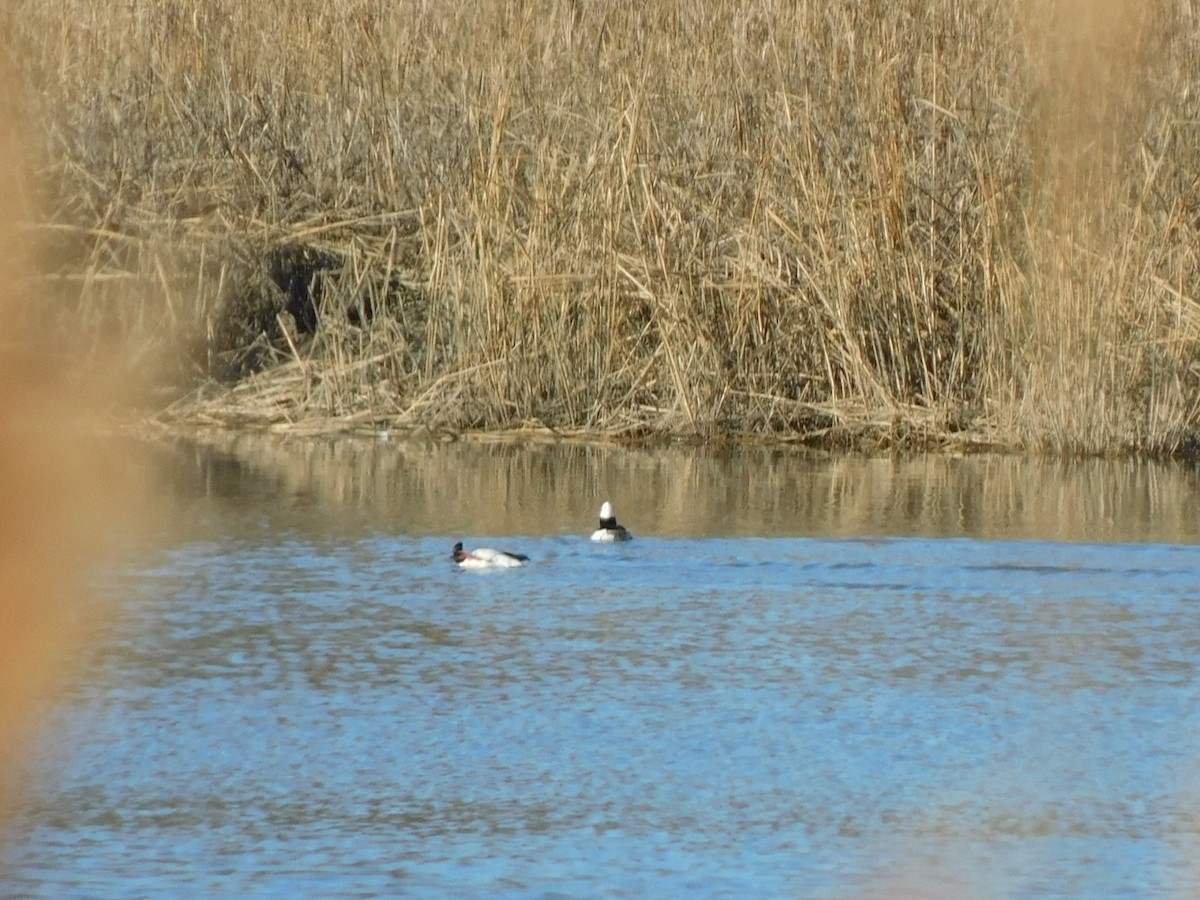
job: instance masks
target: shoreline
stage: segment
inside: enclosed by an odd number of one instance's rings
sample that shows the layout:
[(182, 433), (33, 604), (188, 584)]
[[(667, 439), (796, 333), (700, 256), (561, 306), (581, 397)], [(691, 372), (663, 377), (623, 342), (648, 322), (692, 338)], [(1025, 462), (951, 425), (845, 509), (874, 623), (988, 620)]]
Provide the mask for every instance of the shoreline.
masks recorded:
[(914, 429), (897, 435), (895, 423), (830, 427), (811, 432), (760, 434), (740, 432), (693, 433), (644, 430), (623, 432), (580, 428), (557, 428), (539, 424), (481, 429), (457, 429), (419, 423), (398, 424), (388, 415), (366, 411), (335, 417), (314, 416), (297, 418), (254, 416), (226, 405), (221, 415), (187, 406), (141, 415), (128, 426), (138, 435), (192, 438), (220, 434), (252, 434), (303, 439), (334, 439), (343, 437), (386, 441), (421, 441), (478, 443), (572, 444), (644, 449), (690, 447), (794, 448), (821, 455), (913, 456), (925, 454), (959, 456), (990, 454), (1043, 459), (1110, 459), (1193, 460), (1195, 455), (1156, 453), (1133, 449), (1105, 452), (1068, 452), (1052, 448), (1030, 448), (1014, 438), (1007, 440), (978, 431), (918, 434)]

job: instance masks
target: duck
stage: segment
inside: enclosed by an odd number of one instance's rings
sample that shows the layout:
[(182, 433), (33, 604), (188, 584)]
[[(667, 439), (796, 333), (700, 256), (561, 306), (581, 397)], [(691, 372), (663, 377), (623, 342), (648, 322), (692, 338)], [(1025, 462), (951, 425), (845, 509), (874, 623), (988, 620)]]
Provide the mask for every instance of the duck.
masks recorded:
[(599, 528), (591, 536), (591, 540), (597, 542), (611, 542), (626, 541), (632, 539), (632, 534), (623, 526), (618, 524), (613, 507), (609, 501), (605, 501), (600, 508), (599, 517)]
[(520, 567), (529, 561), (529, 557), (523, 554), (508, 552), (484, 547), (468, 551), (464, 550), (462, 541), (454, 544), (451, 558), (459, 567), (467, 569)]

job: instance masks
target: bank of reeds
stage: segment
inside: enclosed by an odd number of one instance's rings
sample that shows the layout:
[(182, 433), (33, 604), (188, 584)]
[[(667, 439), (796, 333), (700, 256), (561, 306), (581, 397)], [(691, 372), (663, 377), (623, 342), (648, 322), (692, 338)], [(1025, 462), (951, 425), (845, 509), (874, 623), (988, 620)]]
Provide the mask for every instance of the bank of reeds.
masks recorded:
[(188, 377), (221, 380), (168, 410), (174, 420), (296, 429), (411, 428), (454, 431), (523, 428), (622, 435), (742, 435), (897, 444), (992, 444), (1086, 452), (1188, 450), (1200, 429), (1200, 128), (1200, 30), (1185, 0), (833, 0), (823, 3), (724, 0), (703, 4), (490, 0), (472, 4), (357, 0), (182, 0), (117, 4), (88, 0), (13, 0), (0, 16), (45, 131), (39, 244), (75, 326), (124, 337), (135, 365), (150, 365), (153, 335), (184, 335)]

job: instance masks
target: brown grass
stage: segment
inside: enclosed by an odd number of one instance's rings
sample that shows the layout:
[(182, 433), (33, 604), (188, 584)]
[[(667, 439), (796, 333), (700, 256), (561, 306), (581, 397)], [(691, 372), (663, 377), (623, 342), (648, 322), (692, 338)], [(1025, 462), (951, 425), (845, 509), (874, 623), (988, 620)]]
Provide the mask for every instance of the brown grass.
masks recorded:
[[(687, 11), (664, 1), (629, 6), (484, 0), (481, 4), (292, 0), (139, 3), (13, 2), (2, 15), (7, 43), (25, 74), (52, 161), (43, 180), (54, 205), (42, 227), (44, 253), (74, 307), (73, 327), (130, 336), (130, 367), (180, 358), (162, 335), (186, 335), (184, 378), (233, 378), (235, 386), (179, 402), (166, 418), (308, 431), (390, 427), (457, 431), (524, 428), (611, 435), (741, 435), (904, 444), (994, 444), (1079, 452), (1178, 451), (1194, 446), (1200, 419), (1199, 117), (1200, 35), (1189, 1), (1075, 0), (784, 3), (720, 0)], [(316, 334), (303, 334), (309, 288), (319, 295)]]

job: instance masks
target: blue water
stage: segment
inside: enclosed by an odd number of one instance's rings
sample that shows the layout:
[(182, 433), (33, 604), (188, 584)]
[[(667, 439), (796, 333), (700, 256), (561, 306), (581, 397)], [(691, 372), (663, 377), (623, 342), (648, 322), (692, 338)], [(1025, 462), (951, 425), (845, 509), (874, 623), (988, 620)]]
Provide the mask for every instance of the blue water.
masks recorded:
[(753, 525), (741, 516), (734, 536), (660, 537), (641, 531), (629, 545), (593, 545), (580, 534), (513, 534), (488, 541), (532, 556), (525, 570), (460, 572), (447, 559), (456, 534), (398, 534), (374, 521), (334, 520), (308, 497), (259, 486), (178, 503), (177, 516), (204, 526), (157, 541), (137, 563), (106, 573), (104, 590), (122, 600), (122, 612), (83, 663), (28, 776), (30, 790), (0, 860), (3, 897), (421, 896), (434, 897), (1030, 897), (1193, 896), (1200, 887), (1200, 605), (1200, 545), (903, 537), (743, 536)]

